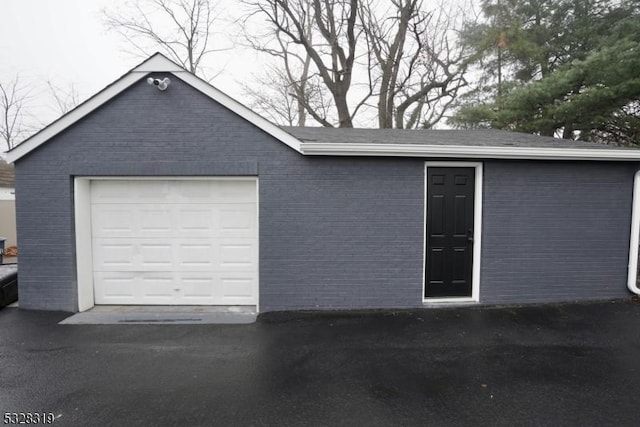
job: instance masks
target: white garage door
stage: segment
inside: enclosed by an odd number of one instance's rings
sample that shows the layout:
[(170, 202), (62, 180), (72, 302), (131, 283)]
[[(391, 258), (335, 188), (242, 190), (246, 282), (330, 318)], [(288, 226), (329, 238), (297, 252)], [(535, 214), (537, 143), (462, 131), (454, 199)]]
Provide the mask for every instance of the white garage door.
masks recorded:
[(96, 304), (175, 305), (257, 305), (258, 282), (257, 180), (249, 179), (187, 180), (96, 180), (91, 182), (91, 217), (94, 291)]

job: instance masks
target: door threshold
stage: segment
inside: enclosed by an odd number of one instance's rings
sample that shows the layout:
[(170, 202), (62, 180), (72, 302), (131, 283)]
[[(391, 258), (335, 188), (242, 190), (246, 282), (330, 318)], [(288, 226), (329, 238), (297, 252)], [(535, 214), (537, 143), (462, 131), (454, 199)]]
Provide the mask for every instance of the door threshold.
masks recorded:
[(86, 311), (74, 314), (58, 323), (63, 324), (183, 324), (246, 324), (255, 323), (257, 316), (256, 306), (132, 306), (98, 305)]
[(423, 307), (428, 308), (456, 307), (473, 306), (479, 304), (479, 301), (473, 299), (465, 298), (461, 298), (457, 299), (453, 298), (447, 298), (445, 299), (423, 300)]

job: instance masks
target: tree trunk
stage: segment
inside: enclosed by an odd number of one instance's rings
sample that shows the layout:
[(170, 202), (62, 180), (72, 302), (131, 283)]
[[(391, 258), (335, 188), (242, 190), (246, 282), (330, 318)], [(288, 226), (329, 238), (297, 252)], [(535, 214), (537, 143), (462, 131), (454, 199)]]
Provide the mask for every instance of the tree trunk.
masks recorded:
[(387, 103), (389, 92), (389, 84), (390, 76), (386, 69), (387, 68), (383, 63), (381, 67), (383, 70), (382, 78), (380, 86), (380, 92), (377, 105), (379, 128), (392, 128), (392, 117), (387, 110)]
[(339, 125), (338, 127), (343, 128), (352, 128), (353, 126), (352, 119), (347, 101), (346, 91), (342, 90), (339, 86), (333, 93), (334, 100), (335, 102), (338, 115)]

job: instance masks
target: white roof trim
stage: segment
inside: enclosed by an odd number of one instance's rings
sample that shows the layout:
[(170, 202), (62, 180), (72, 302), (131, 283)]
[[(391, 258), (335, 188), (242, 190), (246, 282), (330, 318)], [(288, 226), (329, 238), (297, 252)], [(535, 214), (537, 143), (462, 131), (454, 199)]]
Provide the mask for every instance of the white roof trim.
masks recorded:
[(7, 162), (12, 163), (24, 156), (101, 106), (128, 88), (146, 75), (153, 72), (171, 72), (181, 80), (203, 93), (264, 131), (278, 139), (295, 150), (300, 151), (300, 141), (277, 126), (230, 97), (194, 75), (157, 52), (151, 57), (136, 67), (119, 79), (71, 111), (26, 140), (7, 153)]
[(640, 150), (607, 149), (548, 148), (488, 146), (431, 145), (403, 144), (375, 144), (302, 142), (300, 151), (305, 155), (352, 156), (390, 156), (413, 157), (448, 158), (514, 159), (567, 160), (631, 161), (640, 160)]

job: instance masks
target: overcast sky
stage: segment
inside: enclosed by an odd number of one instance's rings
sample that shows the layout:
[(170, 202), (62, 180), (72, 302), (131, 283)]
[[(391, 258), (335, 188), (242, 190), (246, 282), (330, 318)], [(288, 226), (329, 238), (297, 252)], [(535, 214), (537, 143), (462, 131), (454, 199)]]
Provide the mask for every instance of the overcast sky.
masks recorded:
[(123, 73), (132, 63), (131, 59), (125, 58), (118, 53), (117, 39), (106, 35), (100, 22), (99, 10), (109, 1), (99, 0), (86, 1), (78, 0), (1, 0), (0, 5), (0, 70), (3, 80), (17, 72), (26, 80), (54, 78), (62, 82), (76, 82), (84, 87), (96, 89), (114, 79), (118, 72)]
[[(8, 81), (18, 72), (21, 80), (32, 87), (32, 99), (40, 109), (38, 114), (47, 122), (53, 120), (57, 114), (53, 106), (53, 100), (45, 88), (47, 79), (61, 87), (68, 87), (72, 82), (76, 84), (83, 100), (121, 76), (144, 59), (123, 53), (124, 42), (115, 33), (106, 31), (102, 21), (101, 10), (105, 7), (113, 8), (124, 5), (124, 0), (0, 0), (0, 81)], [(243, 96), (239, 83), (249, 78), (256, 67), (255, 55), (249, 51), (235, 49), (217, 54), (209, 59), (211, 67), (223, 70), (213, 81), (214, 85), (241, 101)], [(229, 46), (230, 41), (220, 37), (215, 43)], [(226, 3), (234, 0), (221, 0)]]

